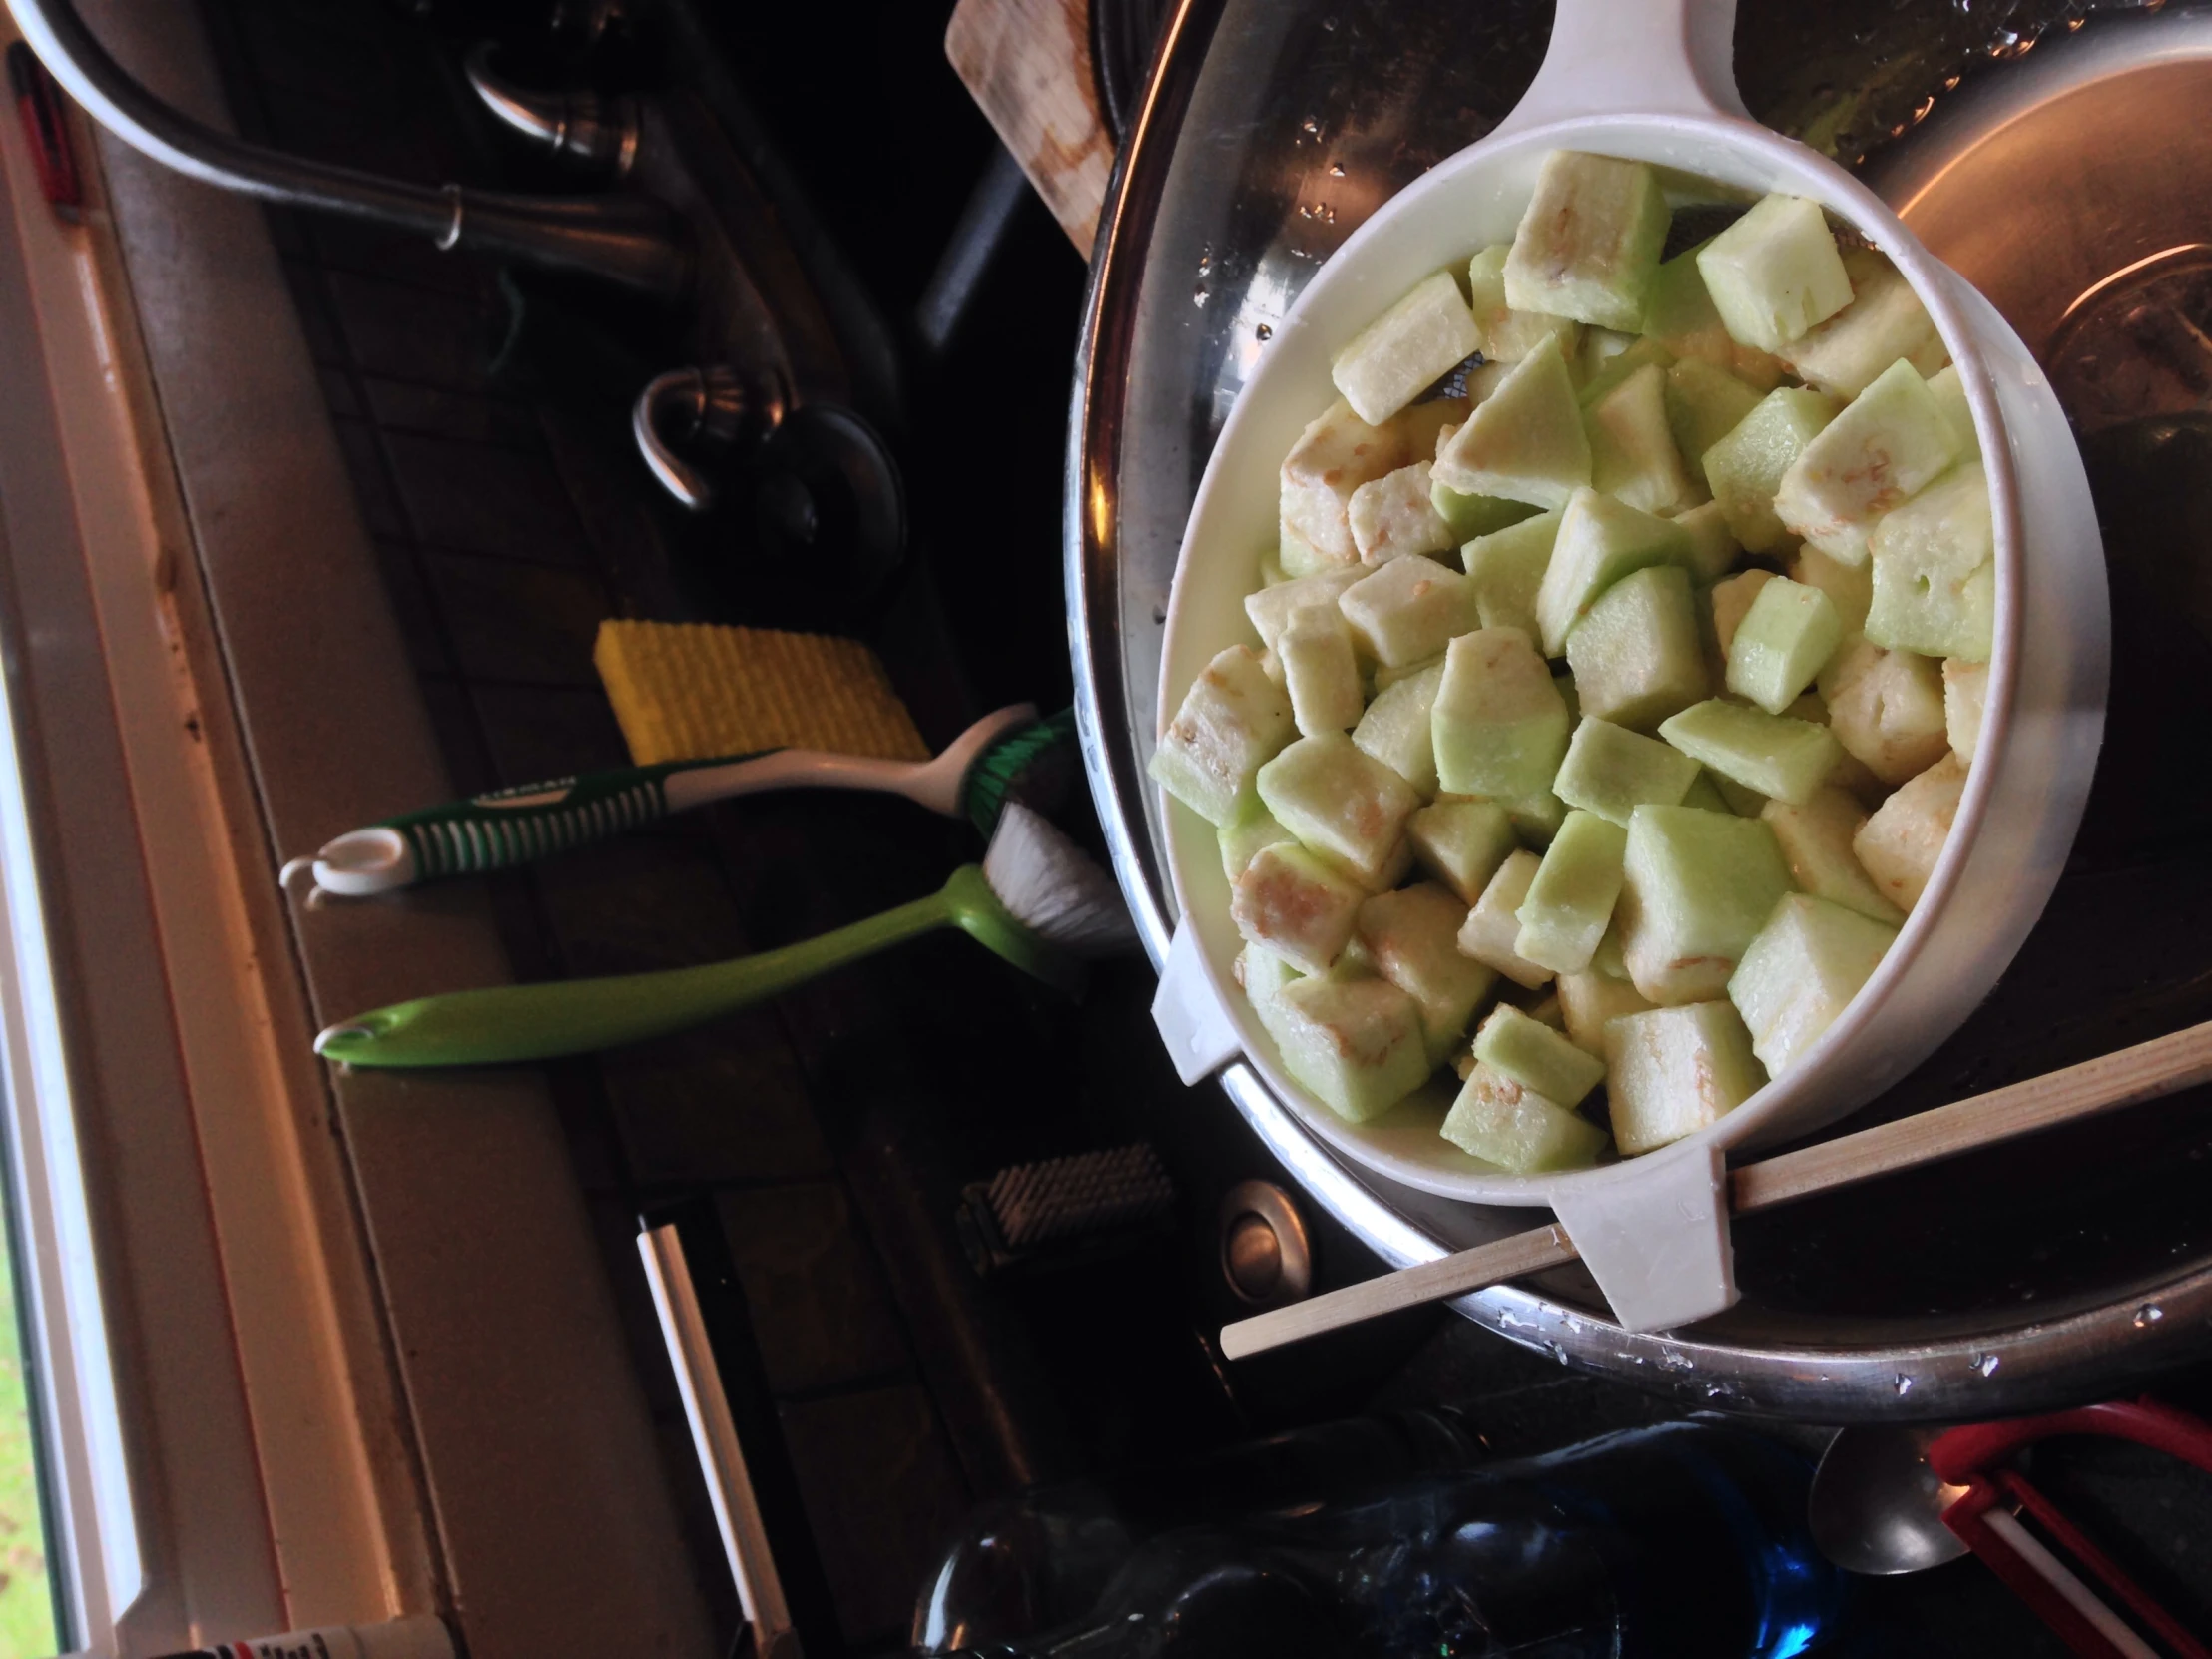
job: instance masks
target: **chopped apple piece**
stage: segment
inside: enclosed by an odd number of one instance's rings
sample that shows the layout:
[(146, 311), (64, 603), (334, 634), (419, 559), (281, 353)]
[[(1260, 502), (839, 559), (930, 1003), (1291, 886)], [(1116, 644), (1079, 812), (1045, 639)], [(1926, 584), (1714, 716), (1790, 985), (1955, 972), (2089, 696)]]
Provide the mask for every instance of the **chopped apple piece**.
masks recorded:
[(1707, 695), (1710, 687), (1688, 574), (1672, 564), (1638, 570), (1609, 587), (1567, 637), (1567, 657), (1586, 715), (1645, 731)]
[(1382, 690), (1360, 717), (1351, 740), (1361, 751), (1387, 766), (1426, 799), (1438, 791), (1432, 736), (1432, 709), (1442, 678), (1442, 664), (1438, 660)]
[(1721, 996), (1738, 959), (1791, 882), (1772, 829), (1760, 821), (1682, 807), (1638, 807), (1629, 827), (1619, 913), (1625, 962), (1639, 992), (1658, 1005), (1669, 1006)]
[(1636, 990), (1632, 981), (1610, 977), (1593, 969), (1575, 974), (1562, 974), (1554, 984), (1570, 1040), (1585, 1051), (1602, 1058), (1604, 1051), (1604, 1027), (1609, 1021), (1623, 1015), (1646, 1011), (1655, 1006)]
[(1505, 809), (1489, 802), (1451, 801), (1420, 808), (1408, 821), (1407, 832), (1417, 863), (1452, 890), (1467, 905), (1475, 904), (1506, 857), (1515, 850), (1516, 839)]
[(1934, 660), (1907, 652), (1887, 652), (1864, 638), (1846, 643), (1819, 678), (1820, 691), (1829, 711), (1830, 729), (1847, 752), (1865, 765), (1881, 784), (1896, 786), (1919, 774), (1939, 759), (1948, 746), (1939, 668)]
[(1841, 256), (1852, 285), (1852, 301), (1839, 312), (1778, 352), (1804, 382), (1841, 399), (1855, 398), (1896, 360), (1909, 360), (1923, 375), (1933, 374), (1948, 361), (1948, 353), (1930, 315), (1908, 280), (1885, 256), (1872, 250), (1851, 249)]
[(1566, 504), (1552, 552), (1537, 594), (1536, 611), (1546, 656), (1563, 655), (1569, 634), (1600, 596), (1615, 583), (1637, 570), (1662, 563), (1685, 564), (1689, 555), (1687, 536), (1670, 521), (1642, 511), (1587, 488), (1576, 490)]
[(1526, 635), (1512, 628), (1481, 629), (1452, 639), (1446, 653), (1443, 679), (1431, 715), (1440, 790), (1446, 793), (1491, 798), (1510, 805), (1548, 791), (1567, 744), (1571, 717), (1544, 661)]
[(1777, 551), (1791, 538), (1776, 510), (1775, 498), (1782, 481), (1807, 446), (1836, 417), (1837, 404), (1821, 392), (1799, 387), (1783, 387), (1769, 393), (1730, 433), (1706, 451), (1702, 459), (1708, 482), (1740, 544), (1753, 554)]
[(1624, 1157), (1647, 1153), (1710, 1127), (1757, 1092), (1766, 1080), (1737, 1009), (1726, 1000), (1710, 1000), (1617, 1017), (1605, 1027), (1609, 1110), (1616, 1144)]
[(1309, 575), (1333, 565), (1355, 564), (1360, 556), (1348, 521), (1351, 495), (1363, 484), (1381, 478), (1416, 457), (1407, 453), (1402, 431), (1364, 422), (1342, 397), (1308, 426), (1283, 463), (1279, 522), (1283, 568), (1293, 576)]
[(1815, 724), (1714, 699), (1694, 706), (1662, 723), (1659, 736), (1718, 775), (1771, 798), (1802, 804), (1827, 779), (1841, 755), (1837, 741), (1827, 729)]
[(1807, 545), (1801, 547), (1788, 566), (1789, 579), (1825, 592), (1833, 605), (1847, 637), (1862, 632), (1872, 599), (1873, 576), (1870, 564), (1849, 565)]
[(1367, 893), (1294, 841), (1266, 845), (1255, 854), (1233, 888), (1231, 915), (1245, 940), (1266, 947), (1306, 973), (1326, 973), (1352, 936), (1358, 911)]
[(1945, 660), (1942, 665), (1943, 704), (1946, 730), (1950, 748), (1969, 767), (1974, 760), (1983, 721), (1989, 671), (1987, 663)]
[(1743, 549), (1728, 524), (1725, 512), (1717, 501), (1708, 500), (1675, 516), (1673, 521), (1688, 539), (1689, 550), (1685, 565), (1695, 580), (1708, 583), (1718, 580), (1732, 569)]
[(1852, 843), (1869, 817), (1857, 799), (1833, 783), (1820, 789), (1802, 806), (1770, 800), (1759, 815), (1773, 830), (1797, 888), (1886, 924), (1902, 923), (1905, 913), (1886, 898), (1860, 863)]
[(1702, 358), (1692, 357), (1676, 361), (1667, 371), (1664, 399), (1668, 421), (1680, 452), (1695, 483), (1703, 489), (1709, 486), (1703, 462), (1706, 452), (1743, 422), (1760, 402), (1762, 394), (1731, 373)]
[(1519, 931), (1517, 913), (1541, 864), (1533, 852), (1515, 851), (1503, 860), (1471, 910), (1458, 936), (1457, 947), (1461, 953), (1481, 962), (1528, 989), (1539, 989), (1553, 980), (1554, 971), (1520, 957), (1514, 947)]
[(1266, 847), (1295, 841), (1295, 837), (1268, 812), (1255, 801), (1246, 815), (1234, 823), (1217, 827), (1217, 839), (1222, 856), (1225, 875), (1233, 883), (1241, 876), (1259, 851)]
[(1591, 482), (1591, 452), (1572, 382), (1555, 339), (1547, 339), (1516, 365), (1439, 450), (1431, 470), (1434, 481), (1463, 494), (1498, 496), (1547, 508), (1563, 506), (1576, 489)]
[(1469, 907), (1435, 883), (1423, 883), (1368, 898), (1359, 911), (1355, 930), (1377, 972), (1412, 997), (1419, 1009), (1430, 1063), (1440, 1063), (1462, 1037), (1473, 1013), (1498, 978), (1496, 971), (1458, 952), (1455, 941)]
[(1625, 830), (1636, 805), (1680, 805), (1700, 774), (1699, 764), (1667, 744), (1593, 716), (1586, 716), (1576, 727), (1552, 789), (1571, 808), (1589, 812)]
[(1353, 492), (1348, 509), (1349, 522), (1362, 564), (1373, 567), (1404, 555), (1448, 552), (1459, 540), (1434, 506), (1429, 462), (1419, 461), (1360, 486)]
[(1506, 297), (1504, 272), (1511, 251), (1509, 244), (1496, 244), (1473, 256), (1468, 271), (1471, 304), (1481, 342), (1480, 350), (1489, 363), (1507, 365), (1517, 363), (1550, 339), (1555, 339), (1562, 353), (1571, 356), (1578, 351), (1583, 324), (1570, 317), (1511, 309)]
[(1518, 310), (1567, 316), (1598, 326), (1635, 332), (1641, 325), (1646, 297), (1671, 221), (1655, 172), (1645, 163), (1560, 151), (1547, 155), (1503, 269), (1507, 301)]
[(1335, 606), (1342, 592), (1369, 572), (1356, 563), (1267, 586), (1245, 597), (1246, 613), (1261, 638), (1264, 649), (1272, 654), (1282, 631), (1297, 612), (1313, 605)]
[(1960, 459), (1979, 459), (1981, 455), (1978, 433), (1974, 425), (1958, 368), (1953, 364), (1929, 377), (1930, 389), (1958, 443)]
[(1257, 771), (1296, 734), (1289, 697), (1268, 674), (1258, 654), (1240, 645), (1218, 654), (1200, 674), (1163, 734), (1148, 767), (1149, 775), (1172, 795), (1217, 826), (1239, 819), (1250, 806)]
[(1685, 466), (1668, 421), (1665, 372), (1656, 362), (1644, 364), (1588, 403), (1586, 417), (1593, 458), (1594, 487), (1631, 506), (1654, 514), (1671, 515), (1696, 504), (1705, 494)]
[(1380, 426), (1480, 347), (1475, 323), (1450, 272), (1436, 272), (1361, 332), (1335, 359), (1331, 372), (1337, 388), (1361, 419)]
[(1714, 583), (1708, 595), (1711, 610), (1715, 643), (1724, 662), (1731, 650), (1736, 632), (1763, 587), (1777, 578), (1772, 571), (1754, 567)]
[(1804, 198), (1770, 194), (1708, 243), (1696, 259), (1713, 303), (1730, 335), (1740, 342), (1776, 354), (1849, 304), (1853, 298), (1852, 284), (1820, 205)]
[(1500, 530), (1468, 541), (1460, 552), (1466, 575), (1475, 595), (1481, 628), (1512, 627), (1534, 636), (1539, 631), (1535, 615), (1536, 597), (1553, 552), (1562, 514), (1557, 510), (1531, 517)]
[(1594, 1163), (1607, 1138), (1601, 1128), (1477, 1060), (1467, 1072), (1463, 1086), (1440, 1127), (1440, 1135), (1464, 1151), (1511, 1173), (1533, 1175), (1582, 1168)]
[(1876, 811), (1854, 838), (1854, 850), (1883, 893), (1908, 912), (1917, 905), (1939, 858), (1968, 778), (1968, 769), (1953, 755), (1947, 755), (1900, 788)]
[(1276, 649), (1300, 734), (1306, 736), (1345, 731), (1361, 719), (1364, 706), (1362, 683), (1350, 629), (1338, 607), (1317, 605), (1298, 611), (1277, 639)]
[(1344, 591), (1338, 602), (1362, 648), (1386, 667), (1420, 663), (1442, 652), (1453, 637), (1474, 630), (1477, 620), (1474, 594), (1463, 574), (1416, 554), (1389, 561)]
[(1573, 1044), (1562, 1032), (1507, 1003), (1501, 1003), (1484, 1018), (1474, 1037), (1473, 1052), (1475, 1060), (1566, 1109), (1577, 1105), (1604, 1077), (1604, 1063)]
[(1521, 925), (1513, 949), (1521, 958), (1566, 974), (1586, 969), (1609, 923), (1620, 892), (1627, 830), (1621, 826), (1587, 811), (1568, 811), (1517, 913)]
[(1927, 383), (1910, 362), (1900, 360), (1887, 369), (1809, 442), (1789, 467), (1774, 495), (1774, 512), (1781, 522), (1805, 541), (1848, 563), (1863, 562), (1874, 522), (1915, 495), (1954, 463), (1959, 445)]
[(1726, 689), (1771, 714), (1781, 714), (1802, 695), (1843, 642), (1843, 625), (1823, 590), (1778, 577), (1760, 588), (1734, 633), (1727, 654)]
[(1897, 928), (1820, 897), (1790, 893), (1779, 902), (1764, 928), (1748, 947), (1728, 985), (1729, 995), (1750, 1033), (1754, 1052), (1772, 1079), (1782, 1077), (1797, 1064), (1842, 1013), (1875, 970), (1897, 935)]
[(1989, 657), (1994, 616), (1994, 545), (1990, 502), (1984, 468), (1974, 459), (1953, 468), (1882, 518), (1872, 533), (1873, 596), (1865, 627), (1867, 638), (1887, 648), (1979, 662)]
[(1383, 978), (1334, 979), (1310, 976), (1283, 986), (1273, 998), (1278, 1026), (1274, 1031), (1285, 1067), (1292, 1076), (1341, 1116), (1356, 1123), (1374, 1117), (1419, 1087), (1431, 1072), (1416, 1003), (1404, 992)]
[(1341, 732), (1299, 738), (1258, 770), (1257, 788), (1264, 805), (1304, 845), (1370, 889), (1375, 891), (1393, 882), (1405, 821), (1421, 803), (1413, 787), (1393, 770), (1361, 751)]

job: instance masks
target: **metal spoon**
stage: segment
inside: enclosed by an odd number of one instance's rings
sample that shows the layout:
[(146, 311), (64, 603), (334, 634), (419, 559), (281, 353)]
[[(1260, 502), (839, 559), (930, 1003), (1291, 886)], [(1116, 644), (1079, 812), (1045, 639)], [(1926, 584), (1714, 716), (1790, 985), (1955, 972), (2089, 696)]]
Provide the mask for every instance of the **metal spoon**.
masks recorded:
[(1940, 1427), (1865, 1426), (1840, 1429), (1820, 1461), (1811, 1487), (1808, 1516), (1813, 1540), (1826, 1558), (1845, 1571), (1872, 1576), (1890, 1576), (1922, 1571), (1967, 1554), (1968, 1545), (1942, 1525), (1941, 1513), (1966, 1490), (1943, 1482), (1928, 1463), (1928, 1448), (1942, 1431)]

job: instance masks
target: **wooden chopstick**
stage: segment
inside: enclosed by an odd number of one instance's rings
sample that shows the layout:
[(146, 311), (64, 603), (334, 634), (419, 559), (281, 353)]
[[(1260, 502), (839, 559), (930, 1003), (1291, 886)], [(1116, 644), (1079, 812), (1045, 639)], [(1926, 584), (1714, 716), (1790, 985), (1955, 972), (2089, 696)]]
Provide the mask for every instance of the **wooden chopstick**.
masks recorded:
[[(2075, 1120), (2165, 1096), (2212, 1080), (2212, 1021), (2006, 1087), (1737, 1169), (1729, 1182), (1731, 1213), (1740, 1214), (1777, 1207), (1802, 1197), (1938, 1160)], [(1459, 1296), (1578, 1259), (1579, 1253), (1563, 1228), (1554, 1223), (1233, 1323), (1221, 1331), (1224, 1357), (1241, 1359), (1418, 1304)]]

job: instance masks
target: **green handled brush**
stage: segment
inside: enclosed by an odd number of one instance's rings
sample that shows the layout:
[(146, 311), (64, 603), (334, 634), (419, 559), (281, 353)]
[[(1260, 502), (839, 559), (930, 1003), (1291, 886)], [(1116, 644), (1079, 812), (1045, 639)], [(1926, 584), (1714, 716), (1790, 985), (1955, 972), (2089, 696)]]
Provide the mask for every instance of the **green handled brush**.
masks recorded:
[(961, 865), (938, 892), (811, 940), (731, 961), (657, 972), (466, 991), (423, 998), (365, 1013), (322, 1031), (314, 1046), (326, 1059), (360, 1067), (415, 1067), (532, 1061), (604, 1049), (681, 1031), (763, 1000), (842, 966), (939, 927), (958, 927), (1025, 972), (1071, 992), (1080, 987), (1083, 959), (1111, 951), (1135, 936), (1120, 894), (1110, 877), (1042, 818), (1017, 803), (1008, 803), (980, 865)]
[(1040, 721), (1032, 705), (1004, 708), (978, 721), (940, 755), (927, 762), (894, 761), (796, 749), (636, 766), (514, 788), (396, 817), (336, 837), (313, 856), (286, 864), (283, 878), (306, 866), (320, 888), (344, 896), (364, 896), (425, 880), (510, 866), (588, 843), (709, 802), (782, 789), (848, 789), (896, 793), (947, 817), (967, 816), (985, 836), (992, 833), (1009, 799), (1049, 810), (1068, 783), (1074, 726), (1072, 709)]

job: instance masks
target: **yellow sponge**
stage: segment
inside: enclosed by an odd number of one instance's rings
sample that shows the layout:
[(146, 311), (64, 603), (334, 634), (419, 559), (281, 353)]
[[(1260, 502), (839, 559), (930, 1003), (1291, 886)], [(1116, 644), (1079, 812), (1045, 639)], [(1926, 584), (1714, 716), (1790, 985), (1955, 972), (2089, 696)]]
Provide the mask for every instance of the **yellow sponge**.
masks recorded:
[(600, 624), (593, 657), (636, 765), (789, 747), (898, 760), (924, 760), (930, 756), (873, 650), (859, 642), (835, 637), (716, 625), (609, 620)]

